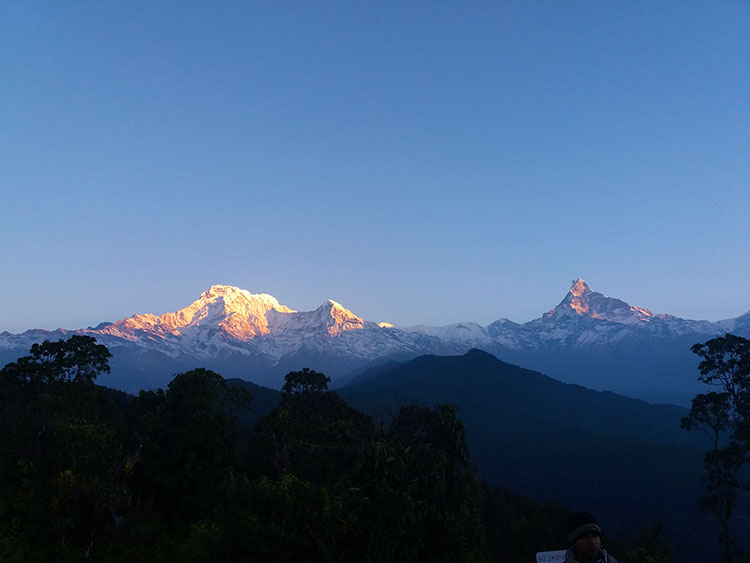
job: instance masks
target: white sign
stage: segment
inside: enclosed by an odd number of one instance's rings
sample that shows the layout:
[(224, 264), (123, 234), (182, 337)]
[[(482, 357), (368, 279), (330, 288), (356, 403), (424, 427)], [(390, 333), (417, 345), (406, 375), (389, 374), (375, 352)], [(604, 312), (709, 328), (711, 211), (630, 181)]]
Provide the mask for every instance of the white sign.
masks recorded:
[(566, 550), (561, 550), (557, 551), (538, 552), (536, 555), (536, 563), (563, 563), (565, 559)]

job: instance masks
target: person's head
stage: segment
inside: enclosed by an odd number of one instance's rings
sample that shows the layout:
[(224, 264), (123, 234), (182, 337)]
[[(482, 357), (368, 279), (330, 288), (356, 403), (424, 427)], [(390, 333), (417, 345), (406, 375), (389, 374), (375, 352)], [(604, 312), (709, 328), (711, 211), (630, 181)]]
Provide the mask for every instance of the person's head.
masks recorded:
[(577, 559), (583, 563), (595, 562), (601, 548), (601, 529), (596, 519), (589, 513), (581, 512), (571, 516), (569, 523), (569, 531), (568, 538), (569, 542), (575, 550)]

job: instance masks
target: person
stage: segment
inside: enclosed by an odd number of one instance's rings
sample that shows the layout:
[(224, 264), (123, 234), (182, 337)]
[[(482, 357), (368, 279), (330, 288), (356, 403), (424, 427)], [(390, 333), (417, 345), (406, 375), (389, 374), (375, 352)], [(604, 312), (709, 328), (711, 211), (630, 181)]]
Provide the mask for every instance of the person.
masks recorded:
[(565, 557), (565, 563), (618, 563), (616, 559), (607, 553), (601, 546), (601, 529), (596, 519), (590, 513), (580, 512), (571, 516), (569, 523), (569, 529), (568, 540), (571, 546), (567, 551)]

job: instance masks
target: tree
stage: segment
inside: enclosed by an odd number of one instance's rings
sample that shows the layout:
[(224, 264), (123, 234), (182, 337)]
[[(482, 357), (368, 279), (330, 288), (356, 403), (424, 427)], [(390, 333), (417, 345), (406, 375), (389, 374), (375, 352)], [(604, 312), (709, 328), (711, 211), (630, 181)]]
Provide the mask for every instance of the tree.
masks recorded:
[(618, 560), (630, 563), (671, 563), (675, 561), (671, 547), (662, 537), (663, 531), (663, 525), (646, 522), (641, 528), (637, 536), (629, 541), (619, 536), (612, 537), (607, 539), (607, 550), (617, 556)]
[(8, 364), (2, 369), (4, 383), (15, 378), (16, 383), (48, 383), (59, 382), (92, 383), (99, 374), (111, 371), (108, 362), (111, 355), (106, 346), (97, 344), (95, 338), (81, 335), (73, 335), (67, 340), (60, 340), (55, 342), (45, 341), (41, 344), (33, 344), (30, 350), (30, 355), (19, 358), (16, 362)]
[(750, 340), (730, 334), (701, 343), (695, 345), (690, 349), (702, 358), (698, 368), (700, 372), (699, 381), (719, 388), (720, 392), (711, 392), (697, 395), (693, 400), (689, 415), (682, 420), (682, 427), (688, 430), (699, 428), (707, 432), (712, 440), (712, 449), (705, 454), (704, 463), (706, 470), (705, 481), (709, 494), (700, 500), (700, 508), (717, 518), (720, 526), (720, 542), (724, 547), (723, 562), (730, 563), (742, 554), (733, 536), (731, 526), (734, 509), (741, 491), (750, 489), (750, 483), (742, 483), (740, 477), (742, 469), (750, 460)]
[[(470, 467), (464, 426), (456, 417), (457, 407), (439, 404), (435, 409), (420, 405), (402, 405), (387, 428), (376, 433), (358, 458), (345, 484), (343, 499), (353, 524), (342, 530), (342, 542), (346, 547), (346, 560), (369, 561), (489, 561), (489, 550), (481, 517), (483, 491), (474, 472)], [(368, 532), (377, 529), (377, 535)]]
[(282, 389), (285, 396), (300, 395), (310, 395), (322, 393), (328, 390), (328, 383), (330, 383), (330, 377), (324, 375), (324, 374), (304, 367), (302, 371), (289, 372), (285, 377), (285, 382)]
[(32, 345), (30, 354), (6, 365), (0, 372), (0, 513), (0, 551), (9, 559), (48, 560), (81, 557), (87, 552), (109, 518), (108, 509), (112, 490), (109, 472), (119, 457), (119, 416), (107, 393), (93, 383), (98, 375), (109, 370), (109, 351), (89, 336), (74, 335), (69, 339)]
[(240, 388), (228, 386), (223, 377), (207, 369), (199, 368), (175, 376), (165, 391), (142, 391), (129, 408), (130, 435), (136, 437), (136, 443), (131, 445), (137, 452), (132, 472), (132, 484), (145, 497), (154, 502), (157, 508), (170, 521), (191, 522), (206, 516), (218, 495), (218, 491), (234, 467), (238, 429), (230, 410), (237, 407), (250, 408), (251, 396)]
[(371, 419), (348, 405), (337, 393), (327, 390), (330, 378), (321, 373), (306, 368), (301, 371), (290, 372), (286, 375), (279, 406), (259, 421), (249, 445), (249, 460), (251, 473), (264, 474), (279, 479), (288, 473), (315, 483), (334, 482), (350, 467), (363, 445), (367, 443), (374, 427)]

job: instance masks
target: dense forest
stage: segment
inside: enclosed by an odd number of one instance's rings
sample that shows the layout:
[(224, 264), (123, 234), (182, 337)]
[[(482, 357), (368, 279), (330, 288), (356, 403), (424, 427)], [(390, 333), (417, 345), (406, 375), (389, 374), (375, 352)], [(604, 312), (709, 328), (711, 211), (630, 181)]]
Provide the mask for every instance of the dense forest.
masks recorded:
[[(34, 345), (28, 354), (0, 370), (0, 552), (3, 562), (149, 561), (493, 561), (510, 563), (532, 561), (537, 551), (565, 549), (569, 509), (556, 503), (540, 504), (483, 482), (472, 467), (460, 414), (454, 406), (401, 405), (387, 421), (377, 421), (350, 406), (329, 388), (326, 375), (307, 369), (287, 374), (278, 405), (261, 417), (253, 416), (253, 396), (210, 370), (196, 369), (175, 375), (167, 388), (132, 396), (95, 384), (98, 376), (109, 371), (109, 351), (90, 337), (76, 335), (67, 340)], [(670, 549), (660, 537), (660, 526), (646, 523), (637, 538), (604, 537), (604, 544), (618, 559), (632, 563), (663, 563), (673, 561)]]

